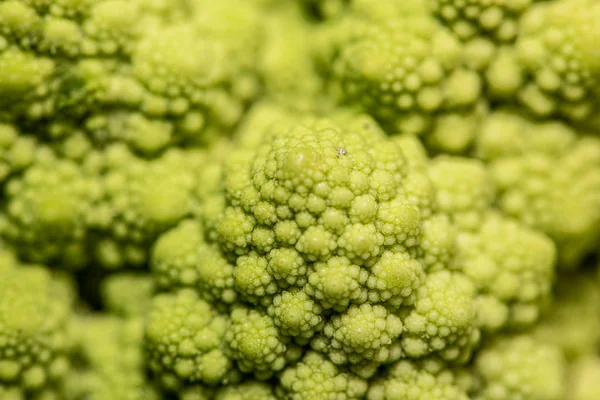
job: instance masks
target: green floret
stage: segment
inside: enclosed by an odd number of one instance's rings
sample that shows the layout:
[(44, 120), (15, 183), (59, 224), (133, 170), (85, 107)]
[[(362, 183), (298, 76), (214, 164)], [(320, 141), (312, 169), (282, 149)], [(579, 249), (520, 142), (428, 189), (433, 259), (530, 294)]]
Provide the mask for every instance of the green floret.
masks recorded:
[(477, 160), (455, 157), (441, 156), (431, 161), (429, 169), (429, 175), (436, 190), (436, 210), (450, 216), (454, 224), (463, 229), (476, 229), (482, 225), (484, 214), (490, 208), (495, 196), (495, 189), (488, 171), (483, 163)]
[(330, 359), (337, 364), (369, 362), (380, 363), (392, 361), (399, 356), (396, 341), (403, 331), (403, 324), (399, 317), (391, 313), (384, 307), (380, 305), (361, 304), (360, 306), (355, 305), (350, 307), (342, 314), (333, 316), (324, 326), (322, 336), (316, 337), (311, 344), (313, 349), (327, 353)]
[(86, 246), (88, 235), (88, 218), (103, 192), (96, 175), (87, 172), (79, 165), (68, 160), (59, 159), (49, 154), (26, 169), (23, 175), (10, 180), (5, 187), (6, 209), (6, 220), (3, 234), (17, 249), (24, 259), (35, 262), (63, 264), (68, 267), (83, 266), (88, 260)]
[(401, 135), (395, 135), (391, 137), (391, 140), (400, 147), (404, 154), (410, 167), (416, 170), (426, 170), (429, 163), (429, 159), (427, 151), (421, 142), (419, 136), (412, 134), (403, 134)]
[(159, 237), (153, 246), (150, 265), (153, 276), (159, 287), (167, 289), (179, 286), (194, 286), (198, 280), (198, 276), (196, 269), (198, 262), (198, 248), (202, 247), (205, 243), (201, 226), (196, 220), (184, 220), (175, 227), (167, 231)]
[[(69, 99), (70, 95), (77, 94), (75, 89), (80, 86), (72, 80), (71, 68), (76, 68), (80, 60), (100, 56), (108, 57), (121, 62), (130, 52), (134, 44), (143, 33), (143, 14), (132, 2), (116, 0), (106, 0), (95, 2), (68, 2), (39, 6), (24, 1), (14, 0), (3, 3), (0, 9), (0, 28), (3, 32), (5, 44), (0, 58), (5, 77), (15, 77), (3, 85), (7, 95), (2, 98), (9, 100), (15, 93), (20, 95), (17, 102), (8, 102), (9, 110), (16, 116), (22, 116), (34, 120), (54, 115), (59, 110), (65, 106), (64, 100), (73, 105), (73, 98)], [(27, 71), (33, 74), (27, 77)]]
[(419, 246), (418, 249), (418, 258), (421, 264), (426, 271), (436, 271), (446, 269), (455, 255), (456, 249), (456, 238), (459, 230), (457, 226), (451, 222), (451, 218), (446, 214), (435, 214), (423, 221)]
[(194, 194), (196, 199), (193, 210), (193, 214), (201, 220), (205, 229), (207, 238), (212, 242), (215, 242), (216, 230), (216, 226), (225, 206), (222, 194), (222, 187), (221, 182), (223, 171), (223, 160), (230, 155), (233, 149), (233, 144), (230, 140), (226, 138), (212, 144), (208, 149), (195, 148), (187, 151), (190, 168), (194, 170), (196, 178), (196, 183)]
[[(452, 112), (442, 114), (435, 117), (430, 128), (425, 134), (424, 140), (428, 149), (437, 154), (453, 154), (457, 155), (467, 153), (472, 146), (473, 142), (477, 136), (481, 121), (489, 114), (489, 105), (484, 101), (480, 101), (471, 109)], [(476, 56), (468, 55), (471, 61)], [(471, 49), (467, 47), (466, 51)]]
[(600, 288), (594, 276), (586, 272), (575, 276), (565, 275), (558, 275), (554, 302), (544, 317), (536, 327), (534, 333), (535, 337), (544, 342), (559, 346), (569, 361), (573, 360), (596, 352), (600, 343)]
[(562, 0), (541, 3), (533, 7), (523, 16), (516, 44), (502, 63), (508, 68), (497, 68), (488, 78), (493, 93), (510, 94), (516, 97), (521, 104), (538, 116), (560, 115), (574, 121), (582, 121), (593, 117), (595, 106), (600, 65), (596, 52), (596, 44), (600, 38), (600, 4), (589, 0)]
[(77, 361), (76, 368), (67, 377), (60, 399), (71, 400), (78, 400), (83, 398), (93, 400), (111, 399), (120, 400), (133, 400), (141, 398), (151, 400), (160, 399), (159, 394), (147, 381), (144, 368), (145, 364), (143, 353), (143, 345), (144, 325), (142, 320), (137, 318), (129, 319), (121, 319), (113, 316), (103, 315), (87, 315), (76, 318), (74, 325)]
[(249, 381), (235, 385), (229, 385), (218, 390), (215, 394), (214, 400), (275, 400), (278, 398), (274, 395), (272, 387), (266, 383), (255, 381)]
[[(136, 79), (128, 75), (128, 69), (115, 60), (100, 58), (89, 58), (81, 60), (66, 71), (65, 76), (60, 78), (60, 86), (52, 100), (53, 107), (66, 114), (77, 118), (76, 122), (69, 119), (61, 121), (71, 123), (77, 126), (83, 128), (85, 132), (99, 144), (103, 144), (115, 140), (131, 141), (133, 139), (129, 133), (125, 134), (122, 129), (127, 126), (131, 108), (138, 107), (144, 93), (143, 87)], [(53, 118), (50, 122), (49, 132), (58, 121)], [(56, 111), (50, 109), (49, 114)], [(131, 113), (132, 117), (137, 113)]]
[(28, 393), (40, 390), (58, 383), (67, 373), (70, 365), (68, 355), (70, 340), (68, 329), (71, 309), (72, 293), (62, 280), (56, 279), (43, 267), (19, 265), (0, 270), (0, 386), (15, 387)]
[(332, 308), (338, 311), (342, 311), (348, 307), (351, 302), (364, 303), (367, 299), (368, 293), (365, 285), (369, 277), (368, 272), (357, 265), (351, 264), (349, 260), (343, 257), (332, 257), (326, 262), (314, 263), (314, 271), (309, 276), (308, 283), (305, 287), (306, 292), (319, 302), (323, 308)]
[(498, 204), (502, 211), (547, 234), (557, 242), (560, 262), (566, 267), (575, 267), (584, 256), (594, 248), (600, 233), (600, 140), (594, 137), (578, 137), (573, 129), (559, 121), (535, 122), (505, 111), (499, 111), (492, 114), (483, 124), (476, 145), (476, 154), (489, 163), (492, 179), (499, 190)]
[[(260, 85), (255, 72), (258, 59), (258, 49), (262, 38), (256, 5), (241, 5), (233, 1), (192, 3), (185, 1), (112, 0), (60, 2), (39, 6), (20, 0), (2, 2), (0, 9), (0, 90), (3, 119), (16, 120), (30, 127), (32, 122), (39, 135), (47, 137), (55, 125), (65, 122), (76, 126), (98, 143), (117, 141), (125, 142), (141, 153), (154, 154), (165, 149), (171, 142), (188, 143), (209, 142), (224, 129), (231, 129), (240, 118), (248, 102), (256, 96)], [(233, 28), (223, 28), (222, 19), (227, 19)]]
[(0, 53), (0, 92), (3, 108), (8, 107), (15, 108), (14, 112), (35, 114), (41, 112), (36, 110), (35, 103), (42, 94), (49, 90), (50, 80), (55, 68), (54, 62), (48, 58), (37, 58), (33, 55), (13, 47), (4, 47)]
[(231, 325), (227, 331), (225, 337), (231, 357), (237, 361), (237, 365), (242, 372), (253, 372), (259, 379), (268, 378), (274, 373), (283, 369), (287, 363), (286, 354), (287, 347), (277, 328), (274, 320), (262, 311), (238, 307), (231, 312)]
[[(178, 128), (183, 131), (183, 137), (198, 135), (209, 121), (216, 127), (222, 125), (229, 127), (239, 119), (243, 106), (238, 99), (234, 98), (222, 87), (230, 74), (225, 61), (229, 53), (219, 41), (209, 39), (199, 40), (194, 33), (194, 25), (180, 25), (161, 30), (139, 42), (132, 56), (133, 74), (148, 92), (142, 99), (140, 107), (143, 112), (155, 118), (175, 118), (180, 121)], [(204, 54), (206, 57), (193, 57), (192, 54)]]
[(367, 398), (371, 400), (468, 400), (469, 396), (460, 385), (453, 371), (446, 369), (443, 363), (439, 363), (427, 359), (421, 362), (415, 362), (407, 360), (399, 361), (388, 368), (385, 378), (380, 378), (370, 383)]
[(196, 184), (194, 171), (189, 170), (189, 160), (185, 153), (176, 149), (166, 153), (160, 158), (148, 161), (136, 157), (129, 153), (126, 148), (116, 145), (106, 150), (103, 156), (106, 160), (106, 171), (102, 178), (103, 196), (94, 216), (93, 226), (108, 233), (97, 250), (100, 263), (109, 267), (117, 267), (127, 263), (138, 265), (146, 261), (147, 254), (146, 247), (162, 232), (175, 225), (191, 213), (193, 204), (193, 190)]
[[(173, 142), (174, 130), (172, 125), (164, 119), (154, 118), (149, 118), (140, 113), (126, 112), (115, 112), (110, 113), (104, 112), (96, 114), (88, 119), (85, 126), (87, 131), (96, 141), (103, 142), (111, 140), (121, 140), (128, 144), (134, 150), (145, 155), (155, 155)], [(123, 85), (122, 81), (115, 84)]]
[(420, 18), (428, 15), (430, 11), (427, 0), (412, 0), (408, 2), (395, 0), (383, 0), (375, 2), (368, 0), (301, 0), (309, 9), (308, 11), (313, 17), (315, 13), (327, 22), (337, 23), (341, 20), (348, 19), (354, 19), (365, 20), (375, 22), (382, 22), (391, 21), (398, 18), (415, 17)]
[(292, 400), (311, 400), (315, 399), (334, 400), (351, 400), (364, 398), (367, 388), (366, 382), (360, 378), (350, 373), (339, 370), (337, 366), (320, 354), (313, 352), (308, 352), (298, 364), (283, 371), (278, 389), (281, 397)]
[(278, 286), (272, 276), (268, 273), (267, 264), (267, 259), (251, 252), (250, 255), (242, 256), (237, 259), (233, 273), (235, 282), (235, 290), (239, 293), (248, 301), (252, 303), (261, 303), (265, 305), (269, 304), (273, 296), (278, 290)]
[(541, 344), (529, 336), (514, 336), (501, 338), (484, 348), (476, 355), (474, 373), (480, 381), (480, 388), (473, 398), (479, 400), (521, 399), (540, 400), (557, 400), (564, 399), (566, 384), (565, 379), (566, 363), (559, 349), (554, 346)]
[[(218, 47), (217, 60), (211, 59), (213, 70), (225, 70), (228, 74), (217, 84), (205, 88), (201, 103), (207, 123), (207, 130), (200, 133), (204, 136), (210, 136), (215, 128), (220, 136), (219, 128), (231, 129), (239, 120), (245, 108), (260, 92), (261, 86), (258, 75), (260, 54), (264, 50), (266, 29), (264, 21), (265, 10), (251, 2), (241, 2), (234, 0), (229, 0), (216, 2), (203, 0), (195, 2), (191, 18), (193, 29), (192, 40), (198, 42), (198, 37), (216, 43)], [(176, 37), (175, 42), (179, 48), (179, 41)], [(222, 21), (228, 21), (225, 25)], [(195, 99), (191, 98), (193, 104)]]
[(40, 146), (35, 137), (23, 133), (15, 125), (4, 123), (0, 125), (0, 182), (4, 182), (12, 176), (20, 172), (28, 167), (39, 157), (46, 151)]
[(416, 291), (424, 279), (423, 269), (420, 262), (411, 258), (409, 254), (404, 252), (394, 252), (386, 251), (371, 269), (371, 274), (366, 282), (369, 289), (368, 296), (369, 302), (376, 303), (384, 302), (390, 306), (396, 309), (403, 305), (413, 304)]
[[(307, 293), (327, 308), (343, 309), (351, 301), (366, 301), (368, 269), (375, 264), (386, 250), (411, 248), (417, 244), (421, 214), (428, 215), (433, 188), (421, 172), (410, 173), (401, 149), (386, 139), (372, 120), (361, 118), (353, 125), (347, 122), (339, 127), (331, 122), (321, 121), (282, 130), (254, 149), (241, 149), (225, 163), (223, 179), (226, 207), (217, 225), (217, 239), (225, 253), (232, 259), (238, 255), (235, 269), (236, 289), (253, 302), (267, 301), (283, 287), (304, 285), (308, 277)], [(347, 289), (342, 283), (335, 288), (340, 279), (349, 284)], [(314, 274), (308, 267), (314, 263)], [(338, 277), (333, 282), (329, 277)], [(376, 272), (381, 273), (381, 265)]]
[(300, 287), (306, 284), (308, 269), (307, 264), (298, 251), (292, 248), (283, 248), (279, 249), (274, 249), (267, 255), (267, 272), (276, 280), (280, 287)]
[(519, 32), (519, 23), (521, 15), (532, 7), (532, 3), (538, 0), (471, 0), (467, 1), (455, 0), (430, 0), (432, 12), (462, 40), (467, 40), (479, 36), (485, 36), (500, 42), (509, 42), (514, 40)]
[(150, 309), (155, 286), (153, 278), (149, 274), (119, 273), (118, 274), (110, 275), (102, 281), (101, 288), (102, 300), (105, 307), (110, 313), (124, 317), (132, 317), (146, 314)]
[(417, 291), (414, 309), (410, 309), (403, 319), (404, 325), (404, 332), (400, 340), (403, 349), (408, 357), (417, 358), (436, 353), (449, 362), (464, 362), (469, 360), (473, 348), (478, 344), (480, 333), (475, 324), (476, 309), (474, 297), (475, 291), (471, 282), (463, 275), (446, 271), (438, 271), (428, 275), (424, 283)]
[(184, 220), (174, 228), (161, 235), (155, 243), (152, 250), (150, 267), (157, 286), (164, 289), (172, 289), (178, 287), (188, 287), (197, 289), (200, 296), (204, 299), (212, 302), (219, 306), (220, 302), (227, 304), (235, 303), (238, 294), (233, 288), (234, 284), (233, 265), (227, 262), (217, 248), (206, 243), (203, 236), (202, 228), (197, 220)]
[(188, 289), (184, 289), (172, 294), (160, 294), (155, 297), (148, 318), (145, 334), (145, 347), (150, 369), (166, 389), (176, 389), (186, 383), (201, 383), (213, 385), (229, 381), (232, 375), (232, 362), (225, 353), (224, 338), (229, 327), (229, 320), (224, 316), (217, 314), (210, 304), (198, 298), (195, 292)]
[(546, 236), (519, 223), (495, 213), (489, 213), (485, 216), (482, 226), (474, 233), (461, 233), (457, 240), (457, 253), (453, 264), (469, 278), (477, 290), (477, 318), (481, 327), (494, 330), (504, 326), (523, 327), (531, 326), (538, 320), (541, 313), (549, 303), (554, 275), (554, 269), (556, 254), (554, 243)]
[[(253, 74), (253, 67), (261, 53), (265, 33), (264, 18), (265, 7), (257, 6), (257, 2), (270, 0), (254, 0), (242, 3), (235, 0), (226, 0), (218, 2), (207, 0), (194, 0), (192, 19), (197, 35), (217, 39), (222, 42), (232, 59), (227, 60), (226, 66), (233, 69), (237, 76), (233, 76), (233, 93), (242, 94), (252, 94), (248, 89), (257, 89), (255, 81), (256, 77), (248, 76)], [(223, 21), (230, 22), (224, 25)]]
[(353, 28), (357, 34), (338, 45), (338, 56), (333, 65), (334, 80), (342, 86), (342, 100), (347, 103), (358, 104), (394, 131), (417, 133), (427, 130), (434, 114), (472, 107), (480, 97), (481, 83), (478, 74), (464, 66), (461, 45), (452, 35), (427, 16), (413, 16), (409, 15), (390, 22), (359, 24)]
[(267, 30), (266, 41), (260, 60), (260, 71), (265, 80), (264, 84), (268, 97), (276, 101), (281, 105), (287, 105), (300, 110), (313, 110), (321, 112), (328, 101), (324, 95), (324, 80), (318, 73), (314, 57), (314, 46), (311, 39), (306, 39), (312, 36), (312, 26), (302, 19), (298, 7), (286, 5), (274, 9), (268, 17), (266, 26)]
[(313, 336), (315, 332), (320, 331), (323, 325), (322, 308), (303, 291), (298, 291), (294, 292), (285, 292), (274, 297), (273, 302), (268, 308), (267, 312), (273, 319), (279, 330), (283, 335), (292, 336), (298, 341), (306, 340)]

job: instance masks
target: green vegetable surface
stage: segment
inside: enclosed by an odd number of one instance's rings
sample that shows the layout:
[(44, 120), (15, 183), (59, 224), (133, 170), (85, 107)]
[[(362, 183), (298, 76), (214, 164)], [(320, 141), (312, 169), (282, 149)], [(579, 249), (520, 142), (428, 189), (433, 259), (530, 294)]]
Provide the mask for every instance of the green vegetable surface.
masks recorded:
[(0, 0), (0, 400), (599, 400), (600, 393), (600, 1), (589, 0)]

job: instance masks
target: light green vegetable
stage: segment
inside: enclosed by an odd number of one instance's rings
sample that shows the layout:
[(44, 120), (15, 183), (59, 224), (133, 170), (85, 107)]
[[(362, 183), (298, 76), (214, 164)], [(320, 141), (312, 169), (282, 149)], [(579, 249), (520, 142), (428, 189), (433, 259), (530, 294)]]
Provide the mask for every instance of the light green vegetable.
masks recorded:
[(600, 274), (598, 270), (600, 235), (600, 5), (593, 0), (0, 0), (0, 400), (598, 400), (600, 391)]

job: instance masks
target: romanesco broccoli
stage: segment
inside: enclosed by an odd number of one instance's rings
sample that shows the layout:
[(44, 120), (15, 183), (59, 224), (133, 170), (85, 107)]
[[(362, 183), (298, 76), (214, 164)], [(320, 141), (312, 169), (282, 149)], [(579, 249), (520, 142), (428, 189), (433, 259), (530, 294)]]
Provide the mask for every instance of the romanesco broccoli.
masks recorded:
[(0, 400), (597, 400), (600, 396), (600, 117), (600, 3), (596, 0), (70, 0), (0, 0)]

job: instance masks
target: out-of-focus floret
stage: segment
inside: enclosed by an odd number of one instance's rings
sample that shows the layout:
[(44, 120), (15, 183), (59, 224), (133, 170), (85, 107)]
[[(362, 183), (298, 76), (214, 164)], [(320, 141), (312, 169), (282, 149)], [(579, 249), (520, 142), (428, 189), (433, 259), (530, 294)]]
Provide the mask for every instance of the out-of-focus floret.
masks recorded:
[[(341, 99), (344, 103), (357, 104), (387, 126), (391, 132), (405, 132), (420, 133), (429, 129), (435, 115), (473, 107), (479, 99), (481, 91), (481, 81), (479, 75), (465, 64), (462, 44), (434, 20), (426, 15), (410, 15), (391, 21), (358, 23), (350, 25), (355, 32), (337, 44), (337, 56), (332, 67), (333, 80), (342, 87)], [(345, 24), (339, 29), (350, 29)]]
[(87, 247), (89, 218), (102, 195), (102, 188), (94, 171), (89, 171), (74, 161), (59, 158), (48, 152), (45, 157), (41, 157), (28, 168), (22, 175), (9, 180), (5, 186), (6, 212), (3, 229), (3, 234), (7, 241), (14, 245), (22, 258), (34, 262), (58, 264), (68, 267), (79, 267), (85, 265), (89, 260)]
[(518, 0), (514, 1), (494, 0), (471, 0), (467, 1), (455, 0), (429, 0), (433, 14), (452, 30), (460, 39), (465, 40), (480, 36), (487, 37), (499, 42), (511, 42), (516, 38), (519, 32), (521, 15), (531, 8), (533, 3), (539, 0)]
[(370, 384), (367, 396), (368, 400), (423, 400), (427, 399), (436, 400), (466, 400), (470, 398), (460, 385), (453, 371), (445, 368), (443, 363), (425, 359), (424, 361), (411, 361), (405, 360), (399, 361), (388, 368), (386, 375), (375, 380)]
[(107, 276), (101, 284), (101, 291), (103, 304), (110, 313), (124, 317), (144, 316), (150, 309), (152, 296), (155, 289), (154, 279), (148, 274), (124, 272)]
[(13, 388), (29, 395), (59, 383), (69, 371), (70, 363), (68, 354), (71, 344), (68, 327), (73, 299), (72, 290), (65, 281), (56, 278), (44, 267), (15, 264), (0, 269), (0, 386), (9, 391)]
[(481, 350), (475, 357), (474, 372), (476, 379), (480, 380), (480, 387), (476, 394), (473, 398), (479, 400), (492, 400), (525, 398), (533, 400), (558, 400), (563, 399), (566, 392), (566, 363), (563, 356), (558, 347), (539, 343), (533, 337), (525, 335), (518, 336), (501, 337)]
[(519, 28), (518, 36), (515, 46), (507, 49), (501, 53), (502, 59), (498, 59), (498, 68), (493, 68), (487, 76), (492, 95), (511, 96), (537, 116), (559, 115), (574, 121), (585, 121), (594, 117), (597, 101), (597, 87), (600, 70), (600, 64), (596, 51), (596, 44), (600, 39), (600, 6), (597, 2), (588, 0), (560, 0), (536, 3), (523, 16)]
[(600, 343), (600, 288), (594, 276), (588, 272), (584, 272), (575, 276), (559, 275), (555, 292), (555, 298), (551, 307), (535, 329), (535, 335), (540, 341), (558, 345), (569, 360), (574, 360), (596, 352)]
[(489, 163), (492, 179), (499, 191), (498, 205), (504, 213), (517, 218), (523, 222), (546, 233), (558, 243), (559, 259), (565, 267), (575, 267), (584, 256), (595, 248), (600, 232), (600, 140), (594, 137), (579, 137), (574, 129), (558, 121), (537, 122), (506, 111), (498, 111), (485, 120), (476, 142), (475, 153)]
[(237, 292), (233, 289), (234, 284), (233, 265), (228, 262), (214, 245), (209, 244), (205, 241), (201, 225), (196, 220), (184, 220), (176, 227), (168, 231), (159, 237), (153, 248), (151, 259), (151, 268), (156, 285), (162, 289), (171, 289), (179, 287), (191, 287), (197, 289), (201, 297), (217, 305), (234, 303), (238, 296)]
[(549, 305), (554, 275), (556, 253), (554, 243), (546, 236), (502, 215), (490, 212), (485, 217), (482, 224), (475, 233), (465, 232), (458, 235), (457, 242), (456, 257), (453, 262), (455, 267), (463, 272), (471, 281), (477, 289), (476, 307), (480, 325), (491, 331), (506, 326), (517, 327), (529, 327), (537, 322), (543, 310)]
[(101, 177), (102, 197), (92, 216), (91, 227), (102, 233), (95, 248), (97, 258), (102, 265), (115, 268), (127, 263), (139, 266), (146, 261), (148, 244), (159, 234), (178, 223), (192, 212), (194, 198), (193, 193), (195, 186), (195, 173), (189, 166), (190, 159), (185, 152), (175, 149), (154, 160), (147, 160), (136, 157), (124, 147), (115, 145), (103, 153), (105, 169)]
[(75, 337), (75, 356), (76, 364), (66, 380), (61, 393), (61, 399), (76, 400), (84, 398), (92, 400), (112, 399), (119, 400), (130, 400), (141, 398), (152, 400), (160, 399), (158, 392), (146, 379), (143, 346), (144, 324), (141, 318), (124, 319), (109, 315), (83, 315), (76, 318), (73, 329)]
[(569, 371), (567, 396), (566, 400), (593, 400), (600, 396), (600, 358), (596, 355), (587, 355), (578, 360), (570, 366)]

